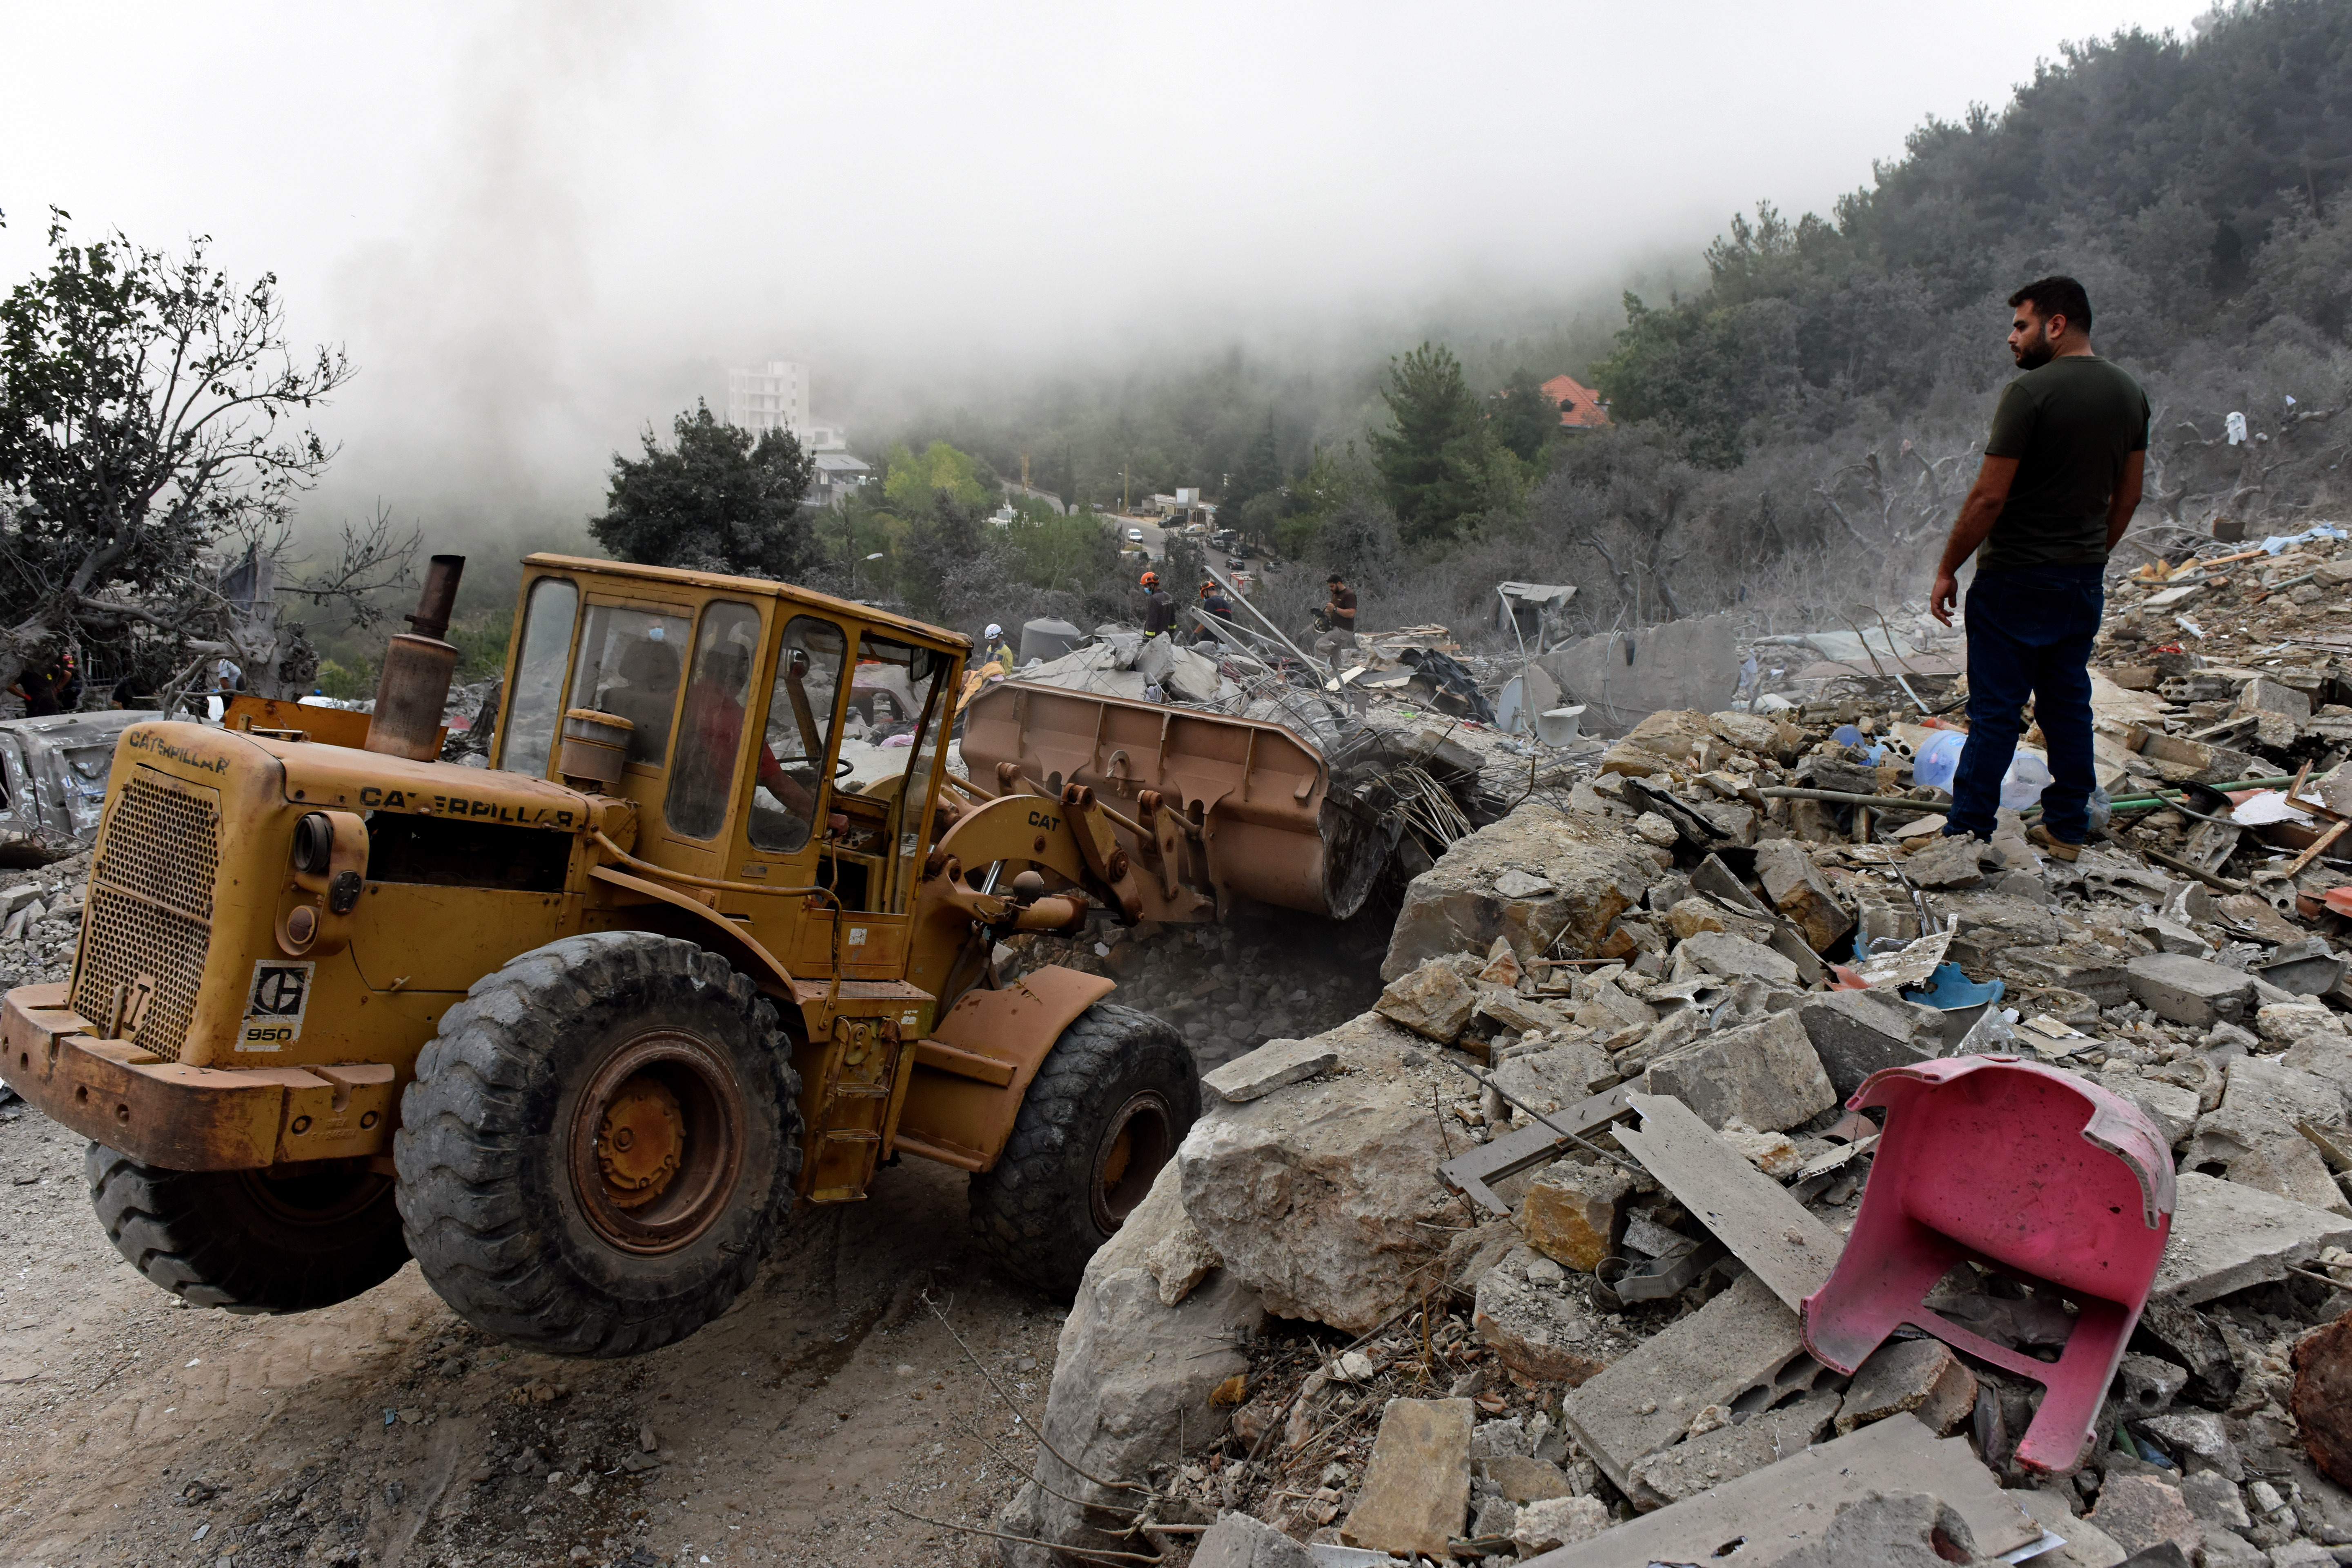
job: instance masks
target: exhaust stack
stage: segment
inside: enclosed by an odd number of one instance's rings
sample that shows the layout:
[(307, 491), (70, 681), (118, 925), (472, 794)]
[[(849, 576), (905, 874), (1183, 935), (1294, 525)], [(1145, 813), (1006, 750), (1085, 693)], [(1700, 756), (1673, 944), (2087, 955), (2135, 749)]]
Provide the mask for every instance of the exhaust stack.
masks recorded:
[(414, 630), (391, 637), (385, 655), (365, 750), (422, 761), (438, 757), (440, 724), (459, 651), (444, 639), (466, 558), (458, 555), (436, 555), (431, 559), (416, 612), (404, 617)]

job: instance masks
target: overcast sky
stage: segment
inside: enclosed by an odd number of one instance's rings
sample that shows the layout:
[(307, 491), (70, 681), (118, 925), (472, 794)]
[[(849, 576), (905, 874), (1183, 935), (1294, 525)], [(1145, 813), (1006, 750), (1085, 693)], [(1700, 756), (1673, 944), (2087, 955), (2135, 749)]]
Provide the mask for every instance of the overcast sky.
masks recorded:
[(1798, 212), (1861, 184), (1922, 118), (2000, 102), (2063, 42), (2131, 24), (2183, 30), (2206, 0), (1914, 0), (1909, 4), (1589, 4), (1066, 5), (152, 4), (0, 0), (0, 285), (37, 266), (47, 205), (69, 209), (77, 230), (173, 245), (204, 232), (233, 273), (277, 272), (297, 339), (344, 343), (363, 374), (320, 422), (344, 450), (322, 506), (380, 494), (400, 511), (441, 506), (461, 480), (489, 508), (590, 505), (604, 454), (699, 394), (722, 404), (726, 363), (784, 353), (812, 360), (823, 413), (828, 361), (968, 372), (1100, 354), (1108, 343), (1214, 343), (1465, 290), (1571, 297), (1662, 254), (1695, 253), (1731, 212), (1765, 196)]

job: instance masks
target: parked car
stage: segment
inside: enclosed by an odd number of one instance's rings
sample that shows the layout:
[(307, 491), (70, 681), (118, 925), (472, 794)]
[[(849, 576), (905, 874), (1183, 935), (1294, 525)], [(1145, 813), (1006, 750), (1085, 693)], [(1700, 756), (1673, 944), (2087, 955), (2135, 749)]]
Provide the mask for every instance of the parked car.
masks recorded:
[(1146, 538), (1140, 527), (1129, 529), (1127, 532), (1127, 540), (1132, 543), (1143, 543)]

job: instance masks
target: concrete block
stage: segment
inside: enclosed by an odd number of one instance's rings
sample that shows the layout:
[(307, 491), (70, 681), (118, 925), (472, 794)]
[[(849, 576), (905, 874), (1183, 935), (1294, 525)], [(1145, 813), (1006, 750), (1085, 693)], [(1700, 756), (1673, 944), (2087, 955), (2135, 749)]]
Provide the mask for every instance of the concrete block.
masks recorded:
[(2045, 1489), (2028, 1488), (2012, 1490), (2007, 1495), (2021, 1505), (2034, 1523), (2063, 1539), (2066, 1544), (2031, 1560), (2048, 1568), (2116, 1568), (2129, 1555), (2110, 1537), (2085, 1520), (2074, 1516), (2071, 1504), (2072, 1489), (2062, 1485)]
[(1912, 1007), (1896, 997), (1874, 990), (1832, 992), (1809, 996), (1799, 1010), (1799, 1018), (1839, 1100), (1850, 1098), (1870, 1074), (1889, 1068), (1909, 1065), (1933, 1058), (1941, 1049), (1940, 1033), (1924, 1033)]
[(1266, 1043), (1202, 1077), (1202, 1084), (1229, 1103), (1243, 1103), (1328, 1070), (1338, 1061), (1338, 1051), (1326, 1042), (1271, 1038)]
[(1872, 1422), (1904, 1413), (1912, 1414), (1943, 1437), (1973, 1415), (1979, 1382), (1969, 1368), (1939, 1340), (1889, 1341), (1875, 1350), (1858, 1370), (1837, 1416), (1837, 1428), (1843, 1435)]
[(2344, 1018), (2318, 1001), (2268, 1002), (2255, 1009), (2254, 1023), (2264, 1040), (2291, 1045), (2315, 1036), (2345, 1037)]
[(1399, 1398), (1387, 1402), (1356, 1503), (1340, 1530), (1341, 1543), (1402, 1554), (1421, 1554), (1442, 1561), (1449, 1559), (1448, 1541), (1459, 1537), (1467, 1521), (1470, 1438), (1475, 1406), (1469, 1398), (1425, 1401)]
[(2352, 1244), (2352, 1222), (2340, 1215), (2191, 1170), (2177, 1174), (2174, 1223), (2151, 1296), (2191, 1306), (2257, 1284), (2285, 1278), (2286, 1265), (2306, 1265), (2327, 1247)]
[(1562, 1423), (1612, 1481), (1643, 1508), (1656, 1508), (1664, 1500), (1633, 1480), (1632, 1466), (1683, 1436), (1698, 1413), (1708, 1405), (1731, 1405), (1742, 1394), (1757, 1389), (1782, 1392), (1807, 1386), (1822, 1369), (1803, 1351), (1798, 1318), (1751, 1272), (1694, 1312), (1665, 1327), (1564, 1397)]
[(2179, 953), (2159, 952), (2134, 958), (2127, 966), (2127, 984), (2134, 998), (2166, 1020), (2204, 1029), (2221, 1022), (2242, 1022), (2253, 1013), (2253, 982), (2249, 976), (2210, 962)]
[(1766, 1467), (1811, 1444), (1829, 1429), (1840, 1410), (1840, 1394), (1821, 1390), (1777, 1409), (1755, 1413), (1744, 1420), (1696, 1435), (1637, 1462), (1632, 1468), (1636, 1482), (1669, 1503), (1679, 1502), (1713, 1487)]
[(2138, 1106), (2163, 1131), (2168, 1145), (2174, 1145), (2192, 1131), (2202, 1109), (2200, 1097), (2195, 1091), (2125, 1070), (2110, 1068), (2097, 1075), (2101, 1086)]
[(1589, 1274), (1615, 1251), (1622, 1227), (1624, 1203), (1635, 1189), (1631, 1174), (1617, 1165), (1587, 1165), (1565, 1159), (1551, 1165), (1528, 1186), (1516, 1218), (1529, 1244), (1561, 1265)]
[(2241, 1056), (2228, 1061), (2226, 1090), (2219, 1107), (2200, 1118), (2183, 1158), (2186, 1166), (2319, 1208), (2352, 1217), (2352, 1206), (2334, 1181), (2316, 1146), (2298, 1130), (2305, 1122), (2322, 1128), (2341, 1125), (2344, 1111), (2342, 1095), (2331, 1082), (2273, 1058)]
[(1646, 1092), (1676, 1096), (1713, 1129), (1737, 1119), (1759, 1131), (1778, 1131), (1799, 1125), (1837, 1103), (1838, 1096), (1797, 1012), (1782, 1012), (1748, 1026), (1702, 1036), (1650, 1065), (1643, 1078)]
[(2238, 1484), (2219, 1473), (2207, 1471), (2185, 1477), (2180, 1489), (2193, 1514), (2210, 1530), (2221, 1529), (2243, 1533), (2252, 1526)]

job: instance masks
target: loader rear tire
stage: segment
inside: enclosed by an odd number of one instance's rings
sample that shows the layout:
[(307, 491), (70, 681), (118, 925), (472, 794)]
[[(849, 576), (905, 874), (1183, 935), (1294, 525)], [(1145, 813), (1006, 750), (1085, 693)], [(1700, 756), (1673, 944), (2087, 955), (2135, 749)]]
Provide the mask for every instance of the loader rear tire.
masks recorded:
[(775, 1009), (740, 972), (696, 943), (637, 931), (568, 937), (521, 955), (474, 984), (421, 1055), (394, 1143), (399, 1206), (412, 1251), (442, 1300), (487, 1334), (547, 1352), (602, 1356), (637, 1354), (685, 1338), (724, 1311), (752, 1280), (793, 1195), (801, 1159), (799, 1088)]
[(184, 1172), (150, 1165), (94, 1142), (86, 1151), (85, 1170), (94, 1208), (117, 1250), (149, 1280), (191, 1303), (241, 1313), (282, 1313), (323, 1308), (357, 1296), (391, 1277), (408, 1258), (390, 1179), (355, 1163), (326, 1163), (275, 1176), (260, 1172)]
[(970, 1182), (970, 1212), (980, 1244), (1002, 1270), (1061, 1300), (1074, 1296), (1087, 1262), (1142, 1199), (1198, 1116), (1201, 1091), (1195, 1061), (1175, 1029), (1149, 1013), (1100, 1002), (1081, 1014), (1061, 1035), (1031, 1083), (997, 1164)]

